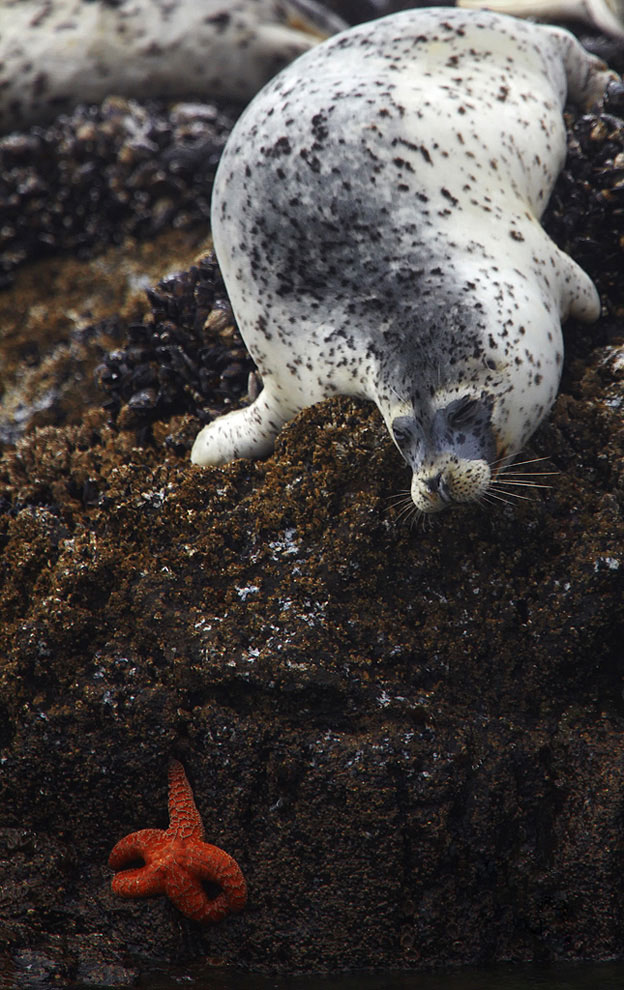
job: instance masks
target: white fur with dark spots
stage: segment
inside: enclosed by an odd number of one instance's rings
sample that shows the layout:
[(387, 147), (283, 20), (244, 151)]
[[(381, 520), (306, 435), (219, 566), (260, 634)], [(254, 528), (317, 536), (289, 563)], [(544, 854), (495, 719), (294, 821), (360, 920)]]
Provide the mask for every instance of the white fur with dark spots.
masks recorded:
[(206, 99), (220, 98), (247, 103), (281, 68), (345, 25), (313, 0), (122, 0), (113, 3), (103, 0), (2, 0), (0, 7), (0, 132), (47, 121), (79, 102), (99, 102), (112, 93), (135, 98), (187, 98), (191, 93)]
[(565, 157), (566, 139), (562, 110), (567, 98), (586, 106), (598, 100), (612, 75), (565, 31), (486, 12), (434, 8), (403, 12), (341, 33), (300, 58), (264, 88), (241, 117), (226, 146), (215, 182), (212, 217), (215, 247), (239, 327), (263, 377), (264, 389), (252, 405), (215, 420), (198, 434), (192, 453), (194, 463), (205, 465), (268, 454), (281, 427), (301, 409), (337, 392), (375, 401), (391, 435), (413, 473), (412, 500), (425, 513), (484, 496), (500, 458), (517, 454), (550, 409), (557, 393), (563, 354), (561, 323), (569, 314), (591, 322), (599, 313), (599, 299), (590, 278), (548, 238), (539, 221)]

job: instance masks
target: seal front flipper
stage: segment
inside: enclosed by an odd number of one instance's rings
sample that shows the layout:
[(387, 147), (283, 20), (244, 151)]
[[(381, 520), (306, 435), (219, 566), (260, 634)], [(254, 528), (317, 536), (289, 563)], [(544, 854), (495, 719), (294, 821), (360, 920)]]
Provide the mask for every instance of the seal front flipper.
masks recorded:
[(271, 383), (265, 383), (263, 390), (255, 401), (249, 406), (231, 412), (206, 425), (196, 436), (191, 453), (191, 462), (200, 466), (218, 466), (238, 458), (258, 458), (266, 456), (272, 452), (276, 435), (281, 429), (299, 410), (283, 404), (271, 388)]
[(567, 81), (567, 100), (585, 109), (590, 109), (593, 105), (602, 101), (609, 83), (620, 81), (618, 74), (609, 68), (601, 59), (585, 50), (573, 35), (562, 29), (548, 27), (548, 31), (555, 36), (560, 47)]

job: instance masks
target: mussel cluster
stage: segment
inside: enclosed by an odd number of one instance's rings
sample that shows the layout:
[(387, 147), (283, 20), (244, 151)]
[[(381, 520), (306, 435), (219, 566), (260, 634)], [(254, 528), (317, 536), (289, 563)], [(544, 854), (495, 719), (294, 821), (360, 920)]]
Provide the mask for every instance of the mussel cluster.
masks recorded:
[(0, 137), (0, 288), (8, 285), (18, 264), (52, 252), (70, 250), (78, 257), (87, 255), (96, 246), (120, 242), (129, 234), (146, 238), (163, 229), (208, 221), (213, 178), (221, 152), (238, 111), (202, 103), (178, 104), (169, 109), (164, 103), (143, 104), (111, 96), (100, 107), (78, 107), (72, 114), (59, 117), (50, 127), (33, 127), (29, 131)]
[(127, 331), (127, 345), (108, 354), (98, 370), (98, 378), (107, 394), (105, 405), (120, 426), (136, 429), (140, 433), (157, 419), (166, 419), (174, 413), (191, 412), (205, 422), (239, 402), (248, 393), (250, 376), (254, 371), (254, 365), (235, 326), (225, 289), (214, 255), (208, 255), (185, 272), (167, 277), (147, 292), (151, 313), (145, 322), (130, 324)]

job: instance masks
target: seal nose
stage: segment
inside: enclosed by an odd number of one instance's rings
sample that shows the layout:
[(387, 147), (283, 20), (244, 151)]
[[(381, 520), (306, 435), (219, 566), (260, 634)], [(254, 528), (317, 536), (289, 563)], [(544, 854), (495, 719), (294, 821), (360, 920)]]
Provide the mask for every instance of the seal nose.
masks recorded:
[(424, 483), (427, 488), (433, 493), (436, 494), (440, 492), (442, 481), (442, 472), (438, 472), (437, 474), (426, 479)]
[(449, 489), (449, 481), (448, 474), (445, 479), (445, 472), (442, 470), (427, 478), (424, 482), (425, 488), (443, 504), (451, 504), (454, 500)]

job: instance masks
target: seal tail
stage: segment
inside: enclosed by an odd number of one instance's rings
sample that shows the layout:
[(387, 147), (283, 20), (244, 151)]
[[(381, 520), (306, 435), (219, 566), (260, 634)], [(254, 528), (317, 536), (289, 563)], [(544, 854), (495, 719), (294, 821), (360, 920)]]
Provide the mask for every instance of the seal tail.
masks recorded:
[(559, 260), (561, 267), (561, 281), (562, 297), (560, 307), (562, 321), (570, 316), (586, 323), (591, 323), (599, 318), (601, 307), (600, 298), (594, 283), (584, 270), (566, 254), (560, 251)]

